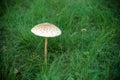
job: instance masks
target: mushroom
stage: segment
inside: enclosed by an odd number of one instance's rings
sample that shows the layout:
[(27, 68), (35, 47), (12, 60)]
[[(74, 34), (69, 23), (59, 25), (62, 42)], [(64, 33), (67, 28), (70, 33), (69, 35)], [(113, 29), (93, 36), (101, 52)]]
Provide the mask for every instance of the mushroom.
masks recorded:
[(47, 63), (47, 50), (48, 38), (51, 37), (55, 37), (61, 35), (61, 30), (53, 24), (49, 23), (45, 22), (47, 23), (42, 23), (35, 26), (31, 29), (31, 32), (36, 35), (39, 36), (45, 37), (45, 41), (44, 52), (44, 61), (46, 65)]

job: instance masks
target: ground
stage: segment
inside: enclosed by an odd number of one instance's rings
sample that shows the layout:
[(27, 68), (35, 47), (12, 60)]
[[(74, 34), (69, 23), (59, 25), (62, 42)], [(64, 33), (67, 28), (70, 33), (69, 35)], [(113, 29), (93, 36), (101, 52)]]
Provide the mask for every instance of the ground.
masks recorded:
[[(119, 80), (120, 76), (120, 38), (119, 34), (120, 34), (119, 26), (120, 16), (119, 1), (114, 1), (110, 0), (106, 1), (102, 0), (23, 0), (25, 1), (17, 0), (7, 0), (1, 1), (0, 14), (0, 18), (1, 22), (0, 31), (1, 36), (0, 38), (1, 54), (0, 52), (1, 60), (0, 66), (1, 70), (1, 80)], [(54, 24), (59, 27), (62, 31), (62, 35), (54, 38), (49, 38), (48, 43), (48, 65), (44, 64), (44, 38), (35, 35), (31, 33), (31, 28), (38, 24), (44, 22), (48, 22)]]

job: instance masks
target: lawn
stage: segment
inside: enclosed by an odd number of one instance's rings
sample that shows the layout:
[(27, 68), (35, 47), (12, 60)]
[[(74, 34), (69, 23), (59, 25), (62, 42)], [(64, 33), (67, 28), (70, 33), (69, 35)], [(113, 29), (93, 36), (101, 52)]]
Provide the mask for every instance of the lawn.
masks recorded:
[[(0, 52), (0, 80), (119, 80), (120, 78), (120, 16), (119, 1), (106, 0), (6, 0), (2, 0), (0, 4), (1, 4), (0, 9), (0, 35), (1, 33), (0, 42), (1, 47)], [(54, 24), (60, 28), (62, 32), (60, 36), (53, 38), (49, 38), (48, 43), (48, 64), (44, 64), (44, 37), (35, 36), (30, 30), (36, 25), (44, 22), (48, 22)]]

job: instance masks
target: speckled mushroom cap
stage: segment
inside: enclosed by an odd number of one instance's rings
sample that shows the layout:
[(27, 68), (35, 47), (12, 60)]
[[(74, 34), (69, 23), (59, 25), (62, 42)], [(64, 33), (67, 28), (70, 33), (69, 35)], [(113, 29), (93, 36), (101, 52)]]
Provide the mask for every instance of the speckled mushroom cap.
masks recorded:
[(38, 36), (47, 37), (52, 37), (59, 36), (61, 34), (61, 30), (53, 24), (49, 23), (42, 23), (37, 25), (31, 29), (31, 32)]

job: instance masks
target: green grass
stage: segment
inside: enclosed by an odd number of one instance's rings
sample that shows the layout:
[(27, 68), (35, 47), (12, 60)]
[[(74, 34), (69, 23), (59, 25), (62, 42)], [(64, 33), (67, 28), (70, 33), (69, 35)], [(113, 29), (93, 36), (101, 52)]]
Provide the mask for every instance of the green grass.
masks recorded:
[[(1, 49), (1, 76), (1, 80), (118, 80), (120, 75), (120, 51), (119, 32), (120, 34), (119, 25), (120, 25), (119, 21), (119, 13), (115, 10), (118, 5), (113, 5), (111, 1), (97, 0), (40, 0), (23, 0), (25, 1), (17, 0), (18, 1), (12, 0), (10, 3), (6, 0), (5, 7), (6, 10), (1, 11), (2, 16), (1, 17), (2, 22), (1, 23), (1, 32), (2, 36), (1, 43), (2, 48)], [(58, 26), (62, 31), (62, 35), (58, 37), (53, 38), (49, 38), (48, 47), (48, 63), (47, 67), (44, 63), (44, 38), (36, 36), (31, 33), (31, 28), (37, 24), (41, 23), (44, 22), (49, 22), (54, 24)], [(14, 73), (15, 69), (17, 69), (18, 73)], [(82, 29), (86, 29), (86, 31), (82, 31)]]

